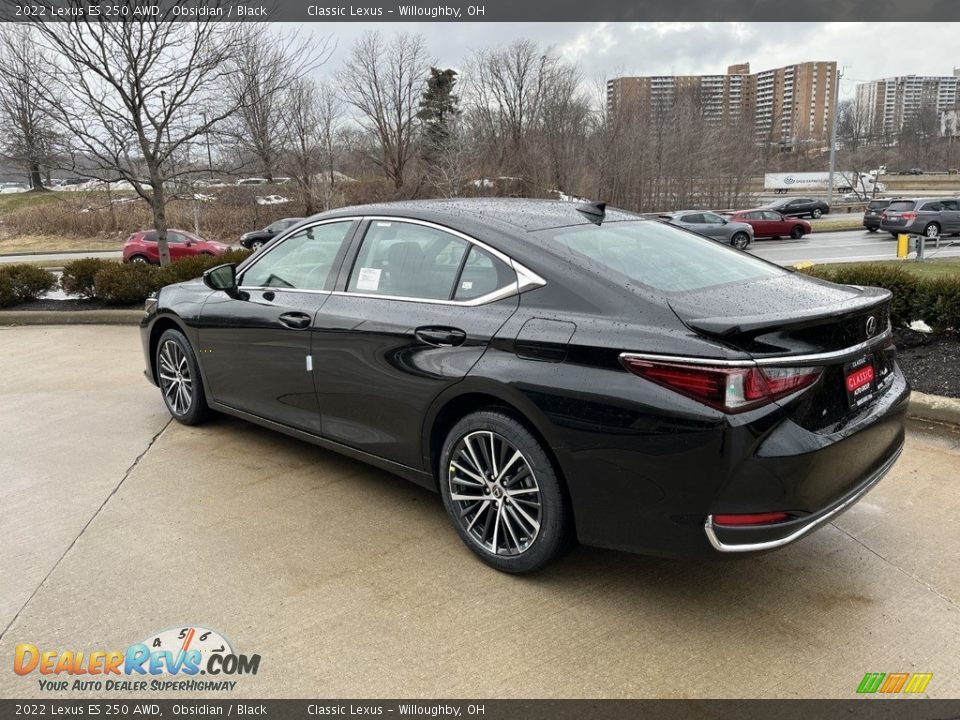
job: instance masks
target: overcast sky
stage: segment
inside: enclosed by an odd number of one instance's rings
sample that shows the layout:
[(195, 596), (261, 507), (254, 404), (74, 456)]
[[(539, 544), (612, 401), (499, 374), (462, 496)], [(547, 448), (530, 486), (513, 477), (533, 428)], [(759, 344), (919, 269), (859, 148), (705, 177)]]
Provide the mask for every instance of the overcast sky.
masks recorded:
[[(526, 38), (553, 46), (566, 58), (580, 63), (586, 81), (620, 75), (724, 73), (728, 64), (750, 61), (752, 71), (768, 69), (806, 60), (835, 60), (847, 69), (841, 85), (841, 96), (851, 97), (856, 83), (892, 75), (909, 74), (952, 75), (954, 65), (960, 66), (960, 23), (491, 23), (317, 23), (308, 25), (309, 31), (319, 36), (333, 34), (337, 42), (336, 54), (320, 74), (326, 74), (341, 60), (357, 37), (366, 29), (378, 29), (387, 34), (404, 31), (422, 33), (437, 65), (459, 68), (470, 50)], [(897, 39), (910, 39), (898, 47)]]

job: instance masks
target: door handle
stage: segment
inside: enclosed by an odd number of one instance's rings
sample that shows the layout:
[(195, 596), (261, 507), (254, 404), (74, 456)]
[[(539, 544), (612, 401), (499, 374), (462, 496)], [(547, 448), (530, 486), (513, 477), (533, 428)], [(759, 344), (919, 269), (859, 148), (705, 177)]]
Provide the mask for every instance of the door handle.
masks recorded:
[(283, 324), (293, 329), (305, 329), (311, 324), (311, 316), (305, 313), (299, 312), (289, 312), (280, 315), (278, 319)]
[(415, 330), (415, 334), (418, 339), (423, 342), (430, 345), (440, 347), (462, 345), (466, 340), (467, 335), (464, 331), (457, 328), (447, 327), (420, 327)]

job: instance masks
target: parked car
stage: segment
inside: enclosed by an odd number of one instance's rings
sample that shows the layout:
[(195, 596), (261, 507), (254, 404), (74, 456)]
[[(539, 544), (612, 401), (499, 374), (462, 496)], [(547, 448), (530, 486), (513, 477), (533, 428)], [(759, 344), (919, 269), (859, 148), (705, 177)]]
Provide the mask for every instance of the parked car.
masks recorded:
[(942, 234), (960, 234), (960, 201), (956, 198), (919, 198), (915, 199), (896, 199), (891, 202), (881, 216), (880, 228), (895, 237), (901, 233), (924, 235), (928, 237), (937, 237)]
[[(229, 249), (228, 245), (203, 239), (187, 231), (171, 229), (166, 232), (171, 261), (176, 261), (182, 258), (198, 255), (221, 255)], [(156, 230), (134, 232), (126, 240), (123, 247), (123, 262), (144, 263), (158, 264), (160, 262)]]
[(241, 236), (239, 241), (242, 246), (255, 251), (259, 249), (276, 235), (304, 219), (300, 217), (293, 217), (278, 220), (260, 230), (249, 232)]
[(141, 329), (148, 378), (159, 385), (167, 409), (179, 423), (199, 424), (213, 408), (381, 467), (438, 492), (460, 538), (484, 562), (506, 572), (531, 572), (558, 557), (572, 542), (669, 555), (750, 553), (784, 546), (835, 518), (877, 483), (901, 453), (909, 388), (896, 363), (889, 321), (890, 291), (815, 280), (678, 228), (594, 203), (493, 199), (396, 202), (345, 208), (315, 216), (238, 265), (219, 265), (197, 280), (165, 287), (148, 301)]
[(924, 171), (920, 167), (915, 167), (906, 170), (902, 170), (897, 174), (902, 175), (922, 175)]
[(794, 239), (798, 239), (811, 232), (812, 228), (809, 222), (796, 218), (789, 218), (776, 211), (760, 208), (740, 211), (730, 214), (731, 221), (747, 223), (753, 227), (755, 238), (770, 238), (777, 239), (781, 237), (788, 236)]
[(891, 199), (876, 199), (869, 201), (865, 209), (862, 224), (871, 233), (879, 231), (881, 223), (881, 216), (883, 212), (891, 203)]
[(830, 207), (825, 201), (808, 198), (795, 198), (791, 199), (780, 199), (773, 202), (763, 208), (773, 210), (787, 217), (808, 217), (816, 219), (830, 212)]
[(740, 250), (747, 248), (753, 239), (753, 227), (746, 223), (732, 221), (718, 214), (712, 212), (691, 210), (662, 214), (660, 218), (674, 225), (731, 245)]

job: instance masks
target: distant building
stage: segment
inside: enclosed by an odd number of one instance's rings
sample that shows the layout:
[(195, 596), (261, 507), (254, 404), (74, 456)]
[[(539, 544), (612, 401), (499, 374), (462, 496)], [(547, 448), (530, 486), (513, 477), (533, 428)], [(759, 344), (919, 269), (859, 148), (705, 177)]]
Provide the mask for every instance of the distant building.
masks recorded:
[(960, 68), (956, 68), (952, 76), (925, 76), (909, 75), (892, 77), (859, 84), (856, 89), (856, 103), (866, 114), (866, 124), (868, 132), (875, 135), (898, 133), (906, 121), (914, 117), (923, 109), (928, 109), (939, 115), (947, 111), (957, 109), (960, 98), (957, 87), (960, 80)]
[(960, 137), (960, 112), (956, 109), (942, 111), (940, 114), (940, 135), (947, 137)]
[(636, 112), (652, 118), (672, 108), (683, 93), (694, 94), (702, 105), (704, 118), (709, 122), (728, 123), (738, 120), (752, 122), (758, 140), (794, 144), (813, 139), (824, 140), (828, 138), (834, 114), (833, 103), (837, 72), (836, 61), (811, 61), (751, 74), (749, 62), (729, 66), (725, 75), (648, 76), (614, 78), (607, 82), (607, 107), (610, 112)]

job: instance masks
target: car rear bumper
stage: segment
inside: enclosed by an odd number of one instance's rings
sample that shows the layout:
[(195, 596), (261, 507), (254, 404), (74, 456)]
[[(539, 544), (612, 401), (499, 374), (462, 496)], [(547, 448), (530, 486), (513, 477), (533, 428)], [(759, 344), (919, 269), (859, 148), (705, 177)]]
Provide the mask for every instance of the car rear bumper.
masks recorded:
[(879, 229), (881, 225), (880, 218), (867, 216), (863, 218), (863, 227), (870, 229)]
[[(656, 435), (617, 442), (614, 438), (577, 450), (569, 446), (555, 449), (569, 487), (579, 540), (584, 544), (671, 557), (742, 555), (776, 548), (799, 540), (854, 504), (889, 471), (903, 448), (909, 386), (897, 369), (885, 391), (834, 433), (811, 432), (791, 420), (789, 408), (776, 406), (722, 426), (694, 425), (681, 420), (651, 425)], [(782, 512), (790, 517), (784, 523), (720, 528), (712, 519), (718, 514)], [(670, 424), (673, 431), (662, 434)]]
[(779, 548), (796, 541), (830, 521), (857, 502), (889, 472), (902, 452), (902, 443), (894, 451), (877, 469), (869, 473), (852, 491), (832, 505), (816, 513), (785, 522), (749, 527), (727, 527), (714, 525), (714, 515), (708, 515), (704, 524), (704, 531), (711, 546), (718, 552), (727, 553), (761, 552)]

